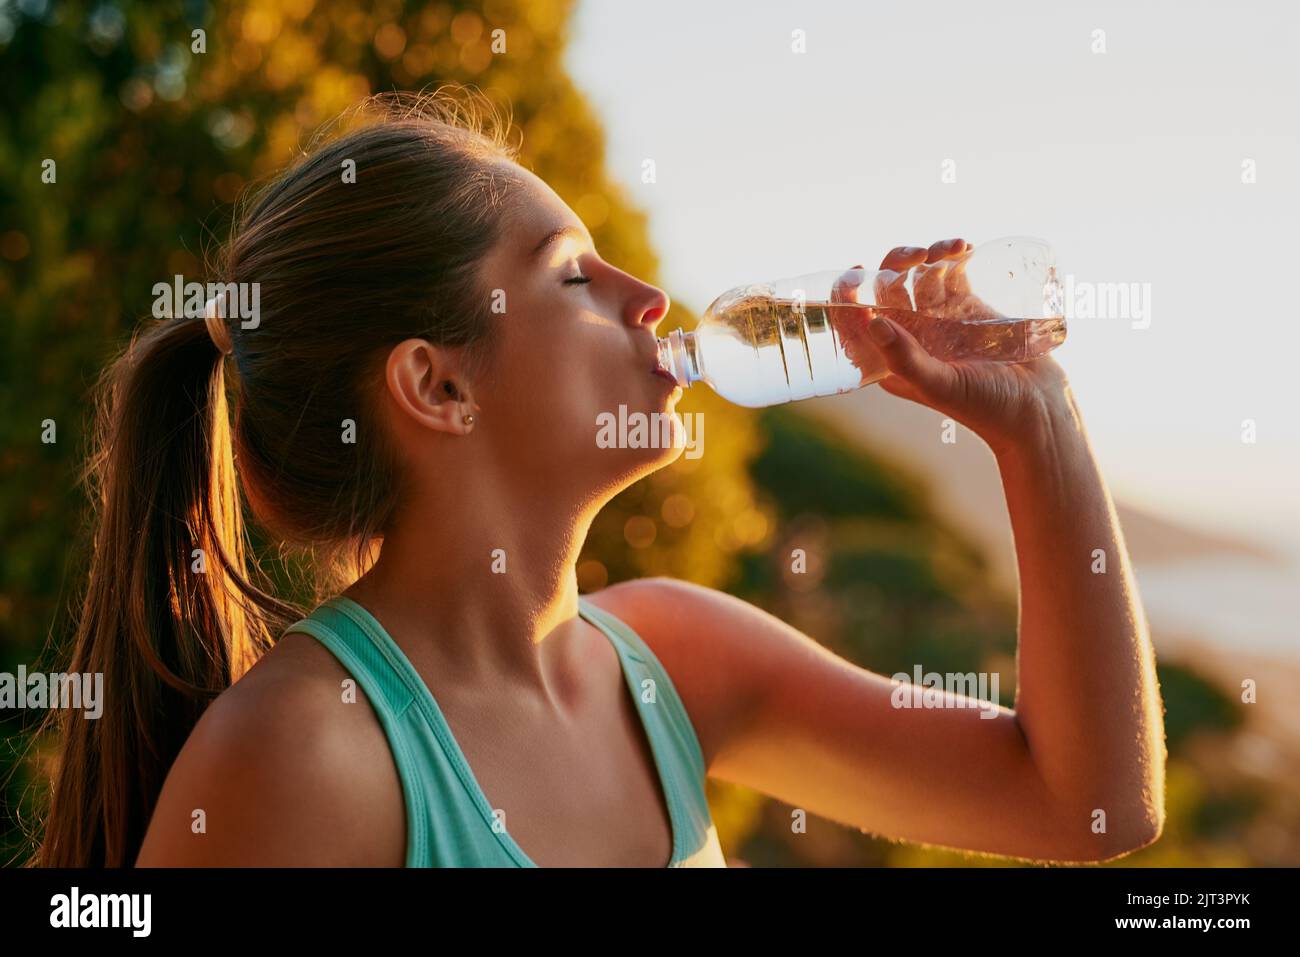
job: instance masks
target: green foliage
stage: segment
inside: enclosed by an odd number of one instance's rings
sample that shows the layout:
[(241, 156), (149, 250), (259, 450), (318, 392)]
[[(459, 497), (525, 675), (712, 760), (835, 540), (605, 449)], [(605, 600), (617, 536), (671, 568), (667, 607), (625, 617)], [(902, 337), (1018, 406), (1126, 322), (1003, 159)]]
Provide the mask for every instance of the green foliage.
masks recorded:
[(1161, 663), (1157, 669), (1163, 699), (1167, 710), (1165, 726), (1168, 745), (1171, 750), (1181, 749), (1192, 735), (1198, 732), (1232, 732), (1243, 724), (1243, 714), (1234, 701), (1192, 669), (1172, 663)]
[(751, 467), (751, 473), (788, 517), (812, 510), (828, 518), (884, 516), (891, 519), (914, 520), (924, 512), (918, 483), (892, 469), (884, 462), (841, 441), (826, 441), (827, 429), (818, 430), (785, 405), (762, 410), (759, 419), (766, 445)]
[[(658, 281), (658, 260), (646, 242), (645, 215), (607, 174), (601, 126), (561, 66), (571, 0), (356, 4), (339, 0), (208, 3), (66, 3), (32, 15), (36, 5), (5, 6), (0, 17), (0, 60), (6, 77), (0, 131), (0, 401), (0, 467), (5, 477), (0, 503), (0, 656), (7, 670), (34, 661), (51, 639), (50, 660), (66, 645), (89, 550), (88, 507), (77, 477), (85, 452), (89, 389), (99, 371), (150, 308), (152, 285), (177, 273), (200, 278), (206, 249), (225, 235), (239, 191), (287, 164), (321, 125), (372, 91), (430, 88), (453, 81), (478, 86), (512, 116), (523, 163), (545, 179), (583, 217), (605, 259), (651, 282)], [(684, 408), (707, 409), (711, 426), (708, 461), (682, 461), (623, 493), (600, 517), (583, 553), (583, 581), (588, 588), (636, 575), (668, 573), (710, 585), (723, 581), (745, 541), (735, 530), (736, 515), (757, 515), (744, 461), (756, 442), (748, 417), (698, 389)], [(9, 782), (0, 807), (0, 841), (8, 840), (29, 769), (13, 766), (30, 721), (6, 720), (0, 779)], [(304, 602), (310, 593), (300, 566), (282, 561), (254, 528), (262, 563), (288, 596)], [(55, 182), (41, 182), (44, 160), (55, 160)], [(39, 440), (47, 419), (56, 425), (54, 444)], [(504, 30), (505, 52), (492, 52), (493, 30)], [(194, 30), (204, 30), (205, 52), (196, 52)], [(678, 309), (671, 324), (692, 320)]]

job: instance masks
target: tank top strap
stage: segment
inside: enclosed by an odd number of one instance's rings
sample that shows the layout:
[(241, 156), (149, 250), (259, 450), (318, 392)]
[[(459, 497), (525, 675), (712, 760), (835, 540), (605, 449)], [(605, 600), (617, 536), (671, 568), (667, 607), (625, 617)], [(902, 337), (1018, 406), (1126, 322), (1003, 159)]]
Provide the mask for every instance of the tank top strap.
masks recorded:
[[(536, 866), (499, 822), (429, 688), (398, 645), (366, 609), (342, 595), (318, 605), (309, 616), (290, 625), (284, 633), (301, 632), (315, 637), (333, 654), (366, 695), (386, 735), (402, 785), (407, 825), (406, 867), (453, 866)], [(704, 794), (705, 766), (700, 746), (683, 704), (665, 669), (639, 635), (616, 617), (580, 597), (579, 614), (604, 634), (614, 647), (653, 751), (674, 827), (673, 867), (726, 866)]]
[[(347, 667), (350, 673), (357, 679), (372, 702), (394, 715), (401, 715), (413, 702), (417, 689), (411, 686), (404, 671), (404, 662), (399, 662), (388, 643), (374, 640), (341, 606), (340, 600), (336, 598), (319, 605), (310, 616), (291, 625), (285, 632), (299, 631), (312, 634), (324, 643)], [(327, 633), (324, 637), (316, 632), (323, 630)]]
[(619, 654), (626, 679), (659, 762), (667, 798), (676, 808), (669, 808), (682, 827), (680, 852), (675, 867), (725, 866), (706, 796), (707, 769), (697, 735), (680, 695), (662, 663), (636, 631), (611, 613), (580, 596), (579, 611), (581, 616), (605, 633)]
[(633, 684), (634, 695), (641, 704), (662, 704), (660, 720), (652, 723), (668, 737), (668, 742), (691, 772), (691, 776), (702, 782), (707, 774), (701, 747), (683, 702), (664, 666), (638, 633), (621, 620), (584, 597), (579, 598), (580, 615), (605, 633), (620, 654), (625, 674)]
[(438, 757), (411, 735), (411, 729), (418, 689), (412, 686), (399, 649), (392, 643), (379, 640), (344, 610), (347, 599), (335, 598), (318, 605), (308, 616), (290, 625), (284, 633), (300, 632), (314, 637), (330, 651), (361, 689), (375, 712), (387, 739), (402, 784), (407, 829), (406, 867), (429, 866), (432, 857), (429, 801), (432, 796), (425, 779), (432, 759)]

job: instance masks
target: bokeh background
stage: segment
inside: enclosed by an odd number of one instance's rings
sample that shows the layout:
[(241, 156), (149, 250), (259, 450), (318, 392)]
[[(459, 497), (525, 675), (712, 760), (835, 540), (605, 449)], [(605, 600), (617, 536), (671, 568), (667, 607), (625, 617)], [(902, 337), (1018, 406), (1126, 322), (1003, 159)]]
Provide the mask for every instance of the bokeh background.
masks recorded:
[[(1282, 4), (1090, 5), (1087, 14), (1026, 4), (927, 4), (925, 9), (826, 3), (629, 4), (589, 0), (178, 2), (0, 0), (0, 588), (0, 671), (58, 666), (90, 545), (79, 475), (92, 379), (151, 304), (151, 285), (176, 273), (200, 276), (203, 244), (223, 234), (240, 190), (288, 163), (317, 127), (370, 92), (468, 82), (509, 107), (522, 134), (523, 160), (583, 217), (606, 260), (667, 289), (675, 304), (663, 328), (691, 327), (713, 296), (735, 284), (878, 260), (892, 245), (1034, 233), (1054, 240), (1063, 269), (1084, 281), (1150, 283), (1155, 292), (1149, 328), (1112, 318), (1074, 322), (1061, 352), (1119, 506), (1157, 644), (1170, 752), (1167, 826), (1162, 841), (1111, 866), (1300, 864), (1300, 675), (1295, 638), (1297, 424), (1291, 358), (1300, 344), (1284, 287), (1296, 201), (1295, 59), (1283, 46), (1299, 24)], [(778, 615), (854, 662), (877, 671), (1015, 671), (1015, 560), (993, 459), (971, 433), (943, 444), (938, 416), (875, 389), (760, 411), (732, 407), (698, 386), (678, 406), (706, 416), (705, 456), (678, 462), (629, 489), (600, 514), (578, 569), (582, 589), (659, 573), (730, 591)], [(816, 818), (794, 835), (787, 806), (745, 789), (709, 782), (709, 798), (728, 859), (753, 866), (1006, 866), (1007, 861), (891, 842)], [(31, 738), (39, 714), (0, 711), (0, 861), (15, 863), (57, 752)], [(790, 549), (809, 551), (809, 574), (788, 574)], [(266, 562), (289, 588), (294, 577), (267, 549)], [(1258, 682), (1258, 703), (1241, 702), (1244, 680)], [(44, 159), (57, 160), (57, 182), (41, 183)], [(1241, 441), (1245, 418), (1258, 422), (1258, 441)], [(206, 53), (191, 52), (193, 30), (205, 30)], [(53, 419), (58, 441), (41, 442), (42, 422)]]

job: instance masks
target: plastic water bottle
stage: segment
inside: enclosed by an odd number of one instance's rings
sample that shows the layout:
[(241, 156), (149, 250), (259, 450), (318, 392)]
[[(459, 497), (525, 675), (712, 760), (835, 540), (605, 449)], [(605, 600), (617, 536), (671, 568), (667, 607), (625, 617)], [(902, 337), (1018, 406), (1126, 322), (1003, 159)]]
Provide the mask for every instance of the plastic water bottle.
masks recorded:
[(703, 381), (728, 400), (741, 406), (758, 407), (851, 391), (887, 377), (887, 365), (867, 333), (867, 325), (875, 315), (884, 315), (908, 330), (928, 353), (945, 360), (1020, 362), (1040, 357), (1065, 341), (1062, 287), (1057, 277), (1053, 251), (1044, 240), (1013, 236), (970, 247), (961, 256), (915, 267), (905, 273), (856, 269), (826, 271), (783, 280), (736, 287), (715, 299), (693, 332), (676, 331), (658, 339), (658, 364), (684, 388)]

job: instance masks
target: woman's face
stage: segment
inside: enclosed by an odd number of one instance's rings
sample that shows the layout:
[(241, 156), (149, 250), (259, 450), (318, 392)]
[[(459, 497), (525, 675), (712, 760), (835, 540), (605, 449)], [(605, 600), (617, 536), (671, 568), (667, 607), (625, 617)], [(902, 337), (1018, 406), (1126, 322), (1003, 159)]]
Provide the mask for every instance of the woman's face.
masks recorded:
[[(671, 305), (666, 293), (602, 260), (581, 220), (544, 181), (515, 164), (508, 165), (519, 186), (509, 194), (507, 220), (498, 244), (481, 265), (480, 280), (488, 295), (494, 297), (493, 360), (483, 382), (470, 381), (480, 434), (469, 439), (489, 439), (500, 460), (538, 481), (617, 488), (675, 459), (682, 451), (683, 427), (673, 408), (680, 391), (671, 380), (656, 372), (656, 329)], [(631, 429), (639, 416), (646, 422), (638, 437)]]

